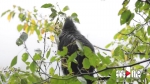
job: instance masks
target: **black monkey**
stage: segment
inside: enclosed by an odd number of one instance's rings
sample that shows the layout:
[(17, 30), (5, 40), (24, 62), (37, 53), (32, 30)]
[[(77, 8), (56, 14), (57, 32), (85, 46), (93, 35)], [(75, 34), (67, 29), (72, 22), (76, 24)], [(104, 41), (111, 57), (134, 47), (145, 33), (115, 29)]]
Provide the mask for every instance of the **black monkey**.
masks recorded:
[[(94, 52), (94, 48), (90, 42), (78, 31), (75, 25), (70, 17), (67, 17), (65, 20), (65, 22), (61, 33), (59, 37), (59, 41), (60, 41), (58, 45), (58, 50), (62, 51), (64, 46), (66, 47), (67, 45), (68, 51), (67, 55), (69, 55), (69, 56), (73, 54), (75, 52), (79, 50), (77, 45), (75, 44), (69, 45), (72, 43), (76, 41), (77, 40), (83, 44), (83, 46), (87, 46), (88, 47)], [(84, 56), (82, 56), (78, 54), (76, 58), (76, 59), (78, 63), (79, 64), (77, 64), (73, 62), (72, 61), (71, 66), (73, 73), (76, 75), (81, 73), (79, 72), (83, 73), (87, 73), (92, 72), (94, 71), (94, 67), (91, 66), (88, 70), (82, 69), (83, 67), (82, 63), (84, 58), (86, 57)], [(69, 72), (67, 68), (68, 67), (62, 66), (62, 70), (65, 75), (69, 74)], [(91, 80), (87, 80), (87, 84), (92, 84), (92, 81)], [(62, 63), (66, 63), (66, 59), (62, 59), (61, 63), (62, 61)], [(92, 76), (94, 75), (89, 75)]]

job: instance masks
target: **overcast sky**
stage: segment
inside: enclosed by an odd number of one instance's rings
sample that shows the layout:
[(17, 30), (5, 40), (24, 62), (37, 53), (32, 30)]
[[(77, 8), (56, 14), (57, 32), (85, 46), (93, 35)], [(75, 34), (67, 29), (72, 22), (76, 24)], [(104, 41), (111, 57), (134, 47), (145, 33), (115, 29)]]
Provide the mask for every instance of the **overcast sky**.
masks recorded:
[[(25, 9), (28, 10), (33, 10), (33, 8), (35, 5), (38, 10), (39, 14), (43, 14), (41, 15), (47, 14), (48, 10), (46, 9), (42, 9), (40, 8), (42, 4), (49, 3), (56, 4), (58, 1), (58, 3), (61, 9), (62, 8), (67, 5), (68, 5), (70, 9), (68, 13), (69, 14), (73, 12), (76, 12), (78, 15), (80, 20), (80, 24), (77, 24), (77, 26), (81, 33), (90, 40), (91, 43), (97, 46), (104, 48), (106, 44), (107, 44), (114, 40), (113, 39), (114, 34), (118, 32), (122, 28), (120, 25), (119, 19), (120, 19), (118, 15), (117, 15), (119, 10), (122, 6), (122, 0), (0, 0), (0, 14), (8, 9), (12, 9), (12, 6), (15, 5), (20, 6)], [(7, 16), (7, 15), (3, 17), (0, 17), (0, 68), (4, 67), (9, 65), (11, 61), (14, 56), (19, 55), (20, 58), (21, 56), (21, 54), (25, 51), (21, 51), (23, 48), (23, 46), (19, 46), (19, 47), (15, 44), (16, 40), (20, 34), (20, 33), (17, 32), (17, 24), (19, 24), (20, 23), (18, 19), (18, 17), (16, 17), (9, 22), (8, 23)], [(27, 43), (26, 41), (29, 51), (29, 52), (33, 54), (35, 49), (37, 48), (41, 48), (42, 45), (38, 45), (36, 39), (37, 41), (37, 39), (36, 35), (33, 35), (28, 38)], [(21, 63), (21, 58), (17, 59), (20, 60), (17, 65), (17, 66), (22, 68), (23, 63)]]

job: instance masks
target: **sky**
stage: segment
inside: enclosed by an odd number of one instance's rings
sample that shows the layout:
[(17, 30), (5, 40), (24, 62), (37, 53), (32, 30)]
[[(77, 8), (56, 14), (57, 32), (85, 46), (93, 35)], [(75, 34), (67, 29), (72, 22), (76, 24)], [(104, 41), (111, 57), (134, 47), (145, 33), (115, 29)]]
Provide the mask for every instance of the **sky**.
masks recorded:
[[(69, 5), (69, 12), (66, 12), (69, 14), (73, 12), (76, 12), (78, 15), (79, 20), (80, 18), (80, 24), (77, 24), (78, 29), (92, 44), (97, 46), (103, 48), (109, 43), (112, 41), (113, 41), (113, 37), (122, 27), (120, 24), (120, 18), (118, 15), (118, 11), (121, 9), (122, 5), (122, 0), (0, 0), (0, 14), (5, 11), (12, 8), (13, 5), (21, 6), (23, 8), (27, 10), (33, 10), (34, 5), (38, 10), (38, 13), (43, 15), (45, 14), (49, 14), (46, 12), (50, 11), (48, 9), (44, 9), (40, 8), (42, 4), (49, 3), (55, 4), (58, 3), (60, 7), (61, 8), (62, 8), (67, 5), (68, 7)], [(19, 24), (20, 23), (18, 19), (18, 17), (16, 17), (9, 22), (7, 19), (7, 15), (3, 16), (5, 17), (0, 17), (0, 69), (2, 68), (10, 65), (10, 63), (14, 56), (18, 55), (19, 56), (18, 61), (18, 65), (17, 63), (16, 67), (26, 68), (24, 67), (24, 63), (21, 62), (21, 56), (24, 51), (23, 49), (24, 47), (23, 46), (19, 46), (19, 48), (16, 44), (16, 41), (20, 34), (21, 33), (17, 32), (17, 24)], [(37, 44), (37, 39), (36, 35), (32, 35), (30, 36), (29, 36), (27, 41), (26, 42), (27, 48), (28, 46), (28, 50), (33, 56), (34, 54), (34, 50), (43, 46), (43, 44)]]

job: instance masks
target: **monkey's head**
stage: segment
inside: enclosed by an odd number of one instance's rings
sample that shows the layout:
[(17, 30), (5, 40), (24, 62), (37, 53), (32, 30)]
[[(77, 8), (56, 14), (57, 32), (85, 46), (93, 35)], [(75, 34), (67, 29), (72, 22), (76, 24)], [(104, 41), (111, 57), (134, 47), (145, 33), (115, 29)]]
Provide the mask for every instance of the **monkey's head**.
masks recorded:
[(76, 31), (77, 29), (71, 17), (67, 17), (65, 20), (64, 26), (63, 27), (63, 31)]

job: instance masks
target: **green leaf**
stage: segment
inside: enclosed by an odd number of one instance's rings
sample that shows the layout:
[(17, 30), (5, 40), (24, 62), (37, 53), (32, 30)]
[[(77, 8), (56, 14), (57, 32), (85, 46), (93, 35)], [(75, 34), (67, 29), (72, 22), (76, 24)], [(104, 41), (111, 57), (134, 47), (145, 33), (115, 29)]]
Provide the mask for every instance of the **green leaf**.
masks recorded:
[(124, 7), (120, 9), (118, 13), (118, 16), (122, 14), (125, 10), (128, 10), (126, 9), (128, 8)]
[(91, 49), (89, 47), (85, 46), (83, 46), (83, 51), (85, 56), (89, 58), (90, 58), (91, 54), (93, 54)]
[(42, 8), (49, 8), (54, 7), (53, 4), (49, 3), (47, 4), (45, 4), (40, 7)]
[(146, 74), (144, 73), (141, 74), (141, 79), (142, 81), (145, 80), (146, 76)]
[(138, 69), (143, 69), (145, 67), (141, 65), (136, 65), (135, 64), (134, 69), (140, 70)]
[(22, 79), (21, 80), (21, 84), (28, 84), (27, 81), (27, 80), (28, 79), (24, 78)]
[(24, 32), (23, 31), (19, 38), (20, 39), (25, 42), (27, 40), (28, 36), (28, 34)]
[(112, 44), (112, 42), (110, 43), (105, 46), (105, 48), (109, 48)]
[(30, 70), (34, 73), (36, 70), (36, 63), (33, 61), (30, 65)]
[(46, 59), (47, 58), (51, 55), (50, 54), (51, 49), (49, 49), (46, 55)]
[(131, 15), (127, 23), (129, 25), (131, 21), (134, 17), (134, 13), (131, 13)]
[(66, 5), (63, 9), (63, 11), (65, 11), (69, 10), (69, 7), (67, 6)]
[(126, 10), (121, 14), (120, 23), (122, 25), (129, 21), (131, 14), (130, 10)]
[(49, 74), (53, 76), (55, 72), (54, 68), (52, 66), (49, 70)]
[(34, 60), (40, 60), (41, 59), (41, 55), (36, 53), (35, 54), (33, 57)]
[(131, 1), (129, 0), (124, 0), (123, 4), (121, 5), (126, 6), (127, 6), (127, 4)]
[(107, 82), (107, 84), (117, 83), (116, 82), (116, 71), (114, 69), (111, 75), (111, 76)]
[(75, 52), (70, 56), (69, 57), (68, 61), (71, 62), (77, 57), (77, 53)]
[(20, 32), (23, 28), (24, 26), (20, 24), (17, 26), (17, 30)]
[(82, 76), (86, 79), (94, 81), (96, 81), (96, 77), (95, 79), (94, 77), (87, 75)]
[(16, 46), (17, 45), (19, 46), (23, 44), (23, 42), (19, 37), (16, 42)]
[(22, 56), (22, 61), (25, 62), (26, 62), (29, 56), (28, 53), (24, 53)]
[(11, 62), (10, 68), (11, 67), (12, 67), (17, 64), (17, 56), (15, 56)]
[(36, 33), (39, 37), (40, 33), (40, 30), (36, 29)]
[(72, 13), (71, 16), (73, 18), (77, 18), (78, 16), (76, 13)]
[(5, 15), (7, 13), (11, 11), (9, 10), (6, 11), (1, 14), (1, 17)]
[(5, 76), (2, 74), (0, 74), (0, 77), (2, 82), (6, 82)]
[(15, 12), (13, 10), (11, 13), (12, 19), (15, 15)]
[(26, 17), (23, 13), (19, 13), (19, 16), (18, 16), (21, 22), (23, 22), (26, 18)]
[(30, 74), (28, 77), (27, 75), (27, 79), (31, 82), (33, 82), (31, 84), (34, 82), (37, 82), (34, 76)]
[(64, 56), (68, 53), (68, 48), (67, 47), (63, 47), (63, 51), (59, 51), (59, 49), (57, 53), (59, 54), (57, 55)]
[(138, 8), (140, 8), (143, 4), (144, 3), (138, 0), (137, 1), (135, 4), (135, 7)]
[(84, 58), (83, 63), (82, 61), (83, 66), (85, 69), (89, 69), (90, 67), (90, 63), (88, 59), (86, 58)]
[(52, 12), (50, 16), (48, 17), (53, 18), (50, 20), (56, 19), (54, 18), (58, 15), (57, 14), (56, 12)]
[(148, 35), (150, 35), (150, 27), (149, 25), (147, 29)]
[(74, 21), (78, 23), (80, 23), (79, 19), (77, 18), (73, 18)]
[(50, 60), (50, 62), (52, 62), (56, 61), (57, 56), (52, 56)]
[(118, 46), (114, 51), (113, 56), (118, 56), (123, 58), (124, 60), (124, 53), (122, 49), (122, 46)]

